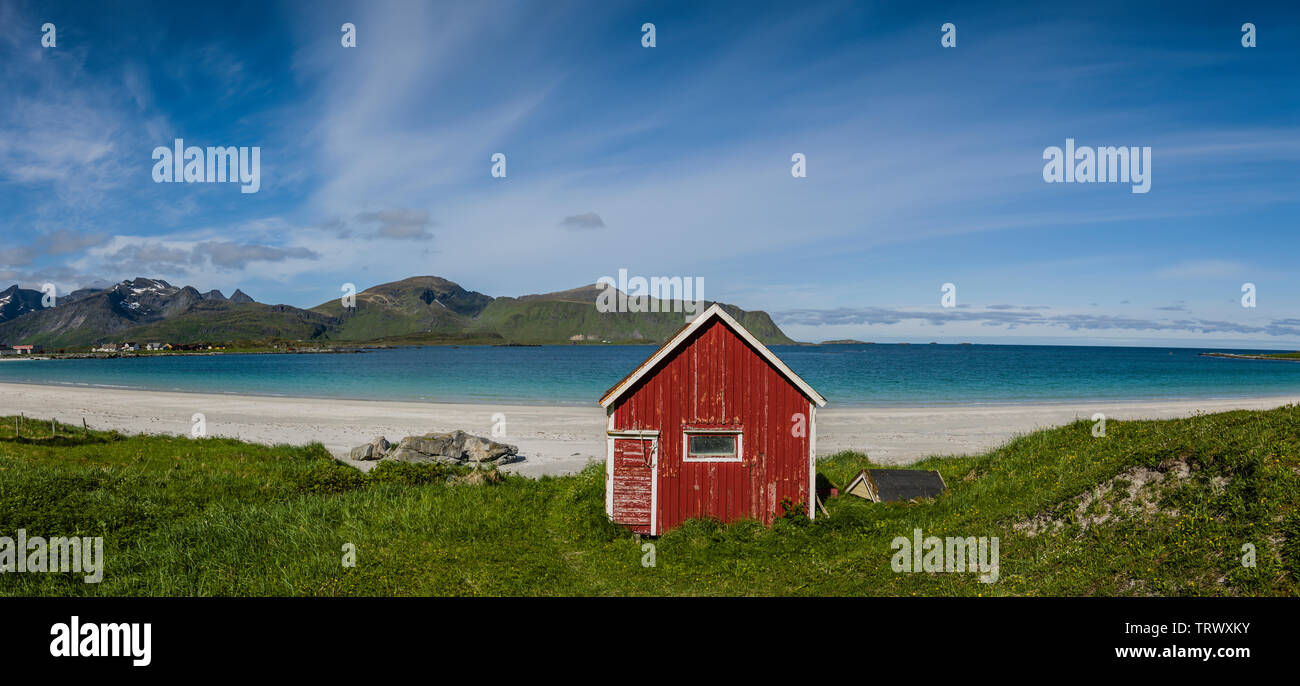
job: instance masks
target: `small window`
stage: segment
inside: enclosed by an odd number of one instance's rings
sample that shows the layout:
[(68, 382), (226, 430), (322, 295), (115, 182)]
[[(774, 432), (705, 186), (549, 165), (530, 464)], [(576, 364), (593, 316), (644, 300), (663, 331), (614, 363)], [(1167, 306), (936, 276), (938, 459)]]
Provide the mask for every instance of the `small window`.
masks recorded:
[(741, 434), (737, 432), (705, 432), (691, 433), (687, 432), (685, 436), (685, 450), (684, 461), (741, 461)]

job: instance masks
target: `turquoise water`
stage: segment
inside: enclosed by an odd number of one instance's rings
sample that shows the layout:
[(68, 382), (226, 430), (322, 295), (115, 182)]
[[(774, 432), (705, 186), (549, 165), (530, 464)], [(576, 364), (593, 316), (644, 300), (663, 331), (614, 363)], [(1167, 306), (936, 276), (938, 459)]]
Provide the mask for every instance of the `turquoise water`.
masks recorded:
[[(428, 347), (379, 350), (356, 354), (177, 356), (87, 360), (35, 360), (0, 362), (0, 381), (222, 393), (457, 402), (551, 404), (591, 404), (655, 350), (649, 346), (546, 346), (542, 347)], [(1035, 346), (877, 344), (830, 346), (774, 346), (772, 350), (834, 405), (896, 405), (962, 403), (1061, 402), (1085, 400), (1162, 399), (1262, 396), (1300, 393), (1300, 363), (1199, 357), (1199, 349)]]

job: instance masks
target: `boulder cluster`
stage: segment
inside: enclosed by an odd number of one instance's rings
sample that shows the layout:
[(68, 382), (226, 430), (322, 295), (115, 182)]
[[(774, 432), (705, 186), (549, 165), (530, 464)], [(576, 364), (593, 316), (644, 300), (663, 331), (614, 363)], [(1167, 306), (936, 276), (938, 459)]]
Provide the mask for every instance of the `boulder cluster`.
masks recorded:
[(489, 466), (506, 464), (517, 460), (518, 447), (500, 443), (458, 430), (450, 433), (429, 433), (422, 435), (405, 437), (394, 446), (383, 435), (352, 449), (349, 458), (360, 461), (383, 460), (387, 459), (416, 463), (437, 462), (452, 465)]

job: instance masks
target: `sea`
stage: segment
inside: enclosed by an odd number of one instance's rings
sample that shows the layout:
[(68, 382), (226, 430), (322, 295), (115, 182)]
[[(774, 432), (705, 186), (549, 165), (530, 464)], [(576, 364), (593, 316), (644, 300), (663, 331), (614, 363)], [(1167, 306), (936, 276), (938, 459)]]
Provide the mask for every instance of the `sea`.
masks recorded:
[[(380, 349), (353, 354), (244, 354), (149, 356), (129, 358), (0, 361), (0, 381), (74, 386), (276, 396), (441, 402), (595, 405), (602, 394), (652, 354), (654, 346), (558, 346), (531, 347), (439, 346)], [(918, 344), (866, 344), (860, 345), (772, 346), (773, 352), (836, 406), (895, 406), (960, 404), (1059, 403), (1086, 401), (1228, 398), (1300, 394), (1300, 362), (1210, 358), (1199, 353), (1225, 351), (1182, 348)]]

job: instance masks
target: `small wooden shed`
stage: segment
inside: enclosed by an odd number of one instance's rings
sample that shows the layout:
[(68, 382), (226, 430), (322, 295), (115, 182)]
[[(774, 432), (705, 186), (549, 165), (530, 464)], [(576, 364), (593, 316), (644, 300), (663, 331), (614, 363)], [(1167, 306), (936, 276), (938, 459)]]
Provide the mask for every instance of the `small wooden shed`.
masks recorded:
[(886, 502), (905, 501), (917, 498), (936, 498), (946, 490), (946, 485), (938, 472), (933, 470), (865, 469), (859, 472), (845, 489), (845, 493), (857, 496), (875, 502)]
[(606, 511), (613, 521), (641, 534), (657, 535), (691, 518), (712, 517), (724, 522), (749, 518), (769, 524), (788, 507), (802, 506), (810, 518), (815, 517), (815, 479), (816, 409), (827, 401), (716, 303), (691, 322), (599, 400), (607, 413)]

